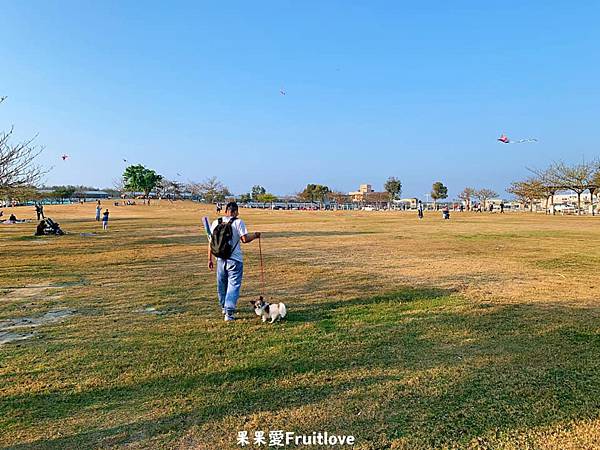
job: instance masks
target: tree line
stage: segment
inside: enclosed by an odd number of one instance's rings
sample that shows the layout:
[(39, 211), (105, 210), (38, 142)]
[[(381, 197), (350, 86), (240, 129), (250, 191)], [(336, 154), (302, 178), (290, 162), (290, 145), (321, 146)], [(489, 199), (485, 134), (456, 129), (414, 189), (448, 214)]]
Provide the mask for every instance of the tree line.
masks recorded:
[(595, 197), (600, 187), (600, 161), (595, 160), (571, 165), (561, 162), (552, 163), (546, 168), (541, 170), (533, 169), (528, 169), (532, 175), (522, 180), (513, 182), (506, 191), (511, 193), (524, 204), (529, 205), (529, 210), (533, 210), (534, 203), (540, 200), (544, 200), (546, 213), (555, 214), (554, 197), (558, 192), (571, 191), (577, 195), (577, 214), (582, 214), (581, 197), (587, 190), (590, 194), (590, 213), (594, 215)]

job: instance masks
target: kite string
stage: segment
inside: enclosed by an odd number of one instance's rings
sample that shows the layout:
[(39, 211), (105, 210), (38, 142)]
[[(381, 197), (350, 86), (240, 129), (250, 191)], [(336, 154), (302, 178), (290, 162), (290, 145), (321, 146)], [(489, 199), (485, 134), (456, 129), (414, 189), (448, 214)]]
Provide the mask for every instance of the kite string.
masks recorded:
[(264, 265), (262, 252), (261, 239), (259, 235), (258, 239), (259, 247), (260, 270), (260, 278), (261, 284), (260, 289), (260, 293), (264, 298), (265, 296), (265, 284)]

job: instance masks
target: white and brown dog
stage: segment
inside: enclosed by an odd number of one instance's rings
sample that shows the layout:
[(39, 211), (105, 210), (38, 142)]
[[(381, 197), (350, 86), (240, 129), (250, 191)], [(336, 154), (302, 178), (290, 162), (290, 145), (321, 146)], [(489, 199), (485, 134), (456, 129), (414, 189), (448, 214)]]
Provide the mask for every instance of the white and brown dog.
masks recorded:
[(270, 323), (274, 323), (277, 320), (283, 319), (287, 314), (287, 309), (284, 303), (278, 303), (270, 304), (265, 301), (261, 295), (258, 300), (249, 301), (253, 307), (256, 314), (262, 318), (262, 322), (266, 322), (270, 318)]

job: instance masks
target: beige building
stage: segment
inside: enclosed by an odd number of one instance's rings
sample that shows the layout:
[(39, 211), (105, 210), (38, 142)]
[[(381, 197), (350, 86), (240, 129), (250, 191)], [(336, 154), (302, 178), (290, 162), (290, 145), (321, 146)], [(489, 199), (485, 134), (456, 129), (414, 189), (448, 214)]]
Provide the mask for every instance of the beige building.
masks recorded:
[(372, 204), (380, 206), (389, 202), (389, 194), (386, 192), (375, 192), (371, 184), (361, 184), (358, 191), (349, 192), (349, 196), (352, 202), (367, 204)]
[(350, 199), (354, 202), (362, 202), (366, 200), (367, 195), (374, 192), (371, 185), (369, 184), (361, 184), (359, 187), (358, 191), (349, 192)]

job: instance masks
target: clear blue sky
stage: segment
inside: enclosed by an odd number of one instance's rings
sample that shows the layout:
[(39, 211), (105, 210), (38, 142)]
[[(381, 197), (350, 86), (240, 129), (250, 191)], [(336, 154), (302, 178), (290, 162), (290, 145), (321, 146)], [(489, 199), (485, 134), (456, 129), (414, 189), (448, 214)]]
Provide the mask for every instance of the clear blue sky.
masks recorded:
[[(199, 180), (215, 174), (238, 194), (258, 183), (277, 194), (294, 193), (311, 181), (342, 190), (351, 190), (364, 181), (379, 189), (390, 174), (402, 178), (404, 195), (424, 197), (436, 179), (448, 184), (452, 198), (466, 185), (503, 190), (511, 180), (527, 175), (526, 167), (541, 167), (553, 160), (578, 161), (599, 156), (600, 77), (600, 2), (496, 1), (284, 1), (253, 2), (13, 1), (2, 2), (0, 94), (10, 97), (0, 108), (0, 129), (14, 124), (19, 138), (39, 133), (38, 143), (46, 145), (42, 163), (54, 167), (47, 177), (48, 184), (85, 184), (108, 187), (124, 168), (123, 158), (149, 166), (168, 177)], [(495, 141), (502, 131), (515, 138), (539, 137), (539, 144), (503, 145)], [(72, 156), (64, 164), (59, 157), (64, 152)]]

